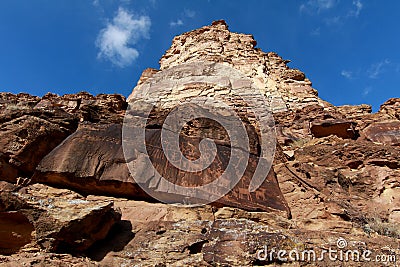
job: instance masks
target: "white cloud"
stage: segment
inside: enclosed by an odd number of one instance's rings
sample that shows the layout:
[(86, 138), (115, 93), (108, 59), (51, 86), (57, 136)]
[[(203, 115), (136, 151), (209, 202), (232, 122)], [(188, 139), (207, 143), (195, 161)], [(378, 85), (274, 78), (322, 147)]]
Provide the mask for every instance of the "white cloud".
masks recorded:
[(348, 79), (352, 79), (354, 76), (353, 77), (353, 73), (352, 71), (342, 70), (341, 73), (341, 75)]
[(358, 17), (363, 7), (363, 2), (362, 4), (361, 0), (353, 0), (353, 5), (354, 9), (352, 11), (351, 9), (348, 15), (350, 16), (357, 17)]
[(100, 50), (98, 54), (98, 58), (103, 58), (108, 60), (117, 66), (124, 67), (131, 65), (135, 59), (139, 56), (139, 52), (132, 46), (139, 42), (142, 38), (149, 38), (149, 32), (151, 24), (151, 19), (147, 16), (135, 16), (123, 8), (119, 8), (117, 15), (113, 18), (112, 22), (109, 22), (100, 32), (96, 41), (96, 45)]
[(184, 11), (184, 15), (189, 18), (194, 18), (196, 16), (196, 12), (192, 10), (188, 9), (185, 9)]
[[(309, 15), (319, 15), (323, 22), (328, 26), (341, 26), (346, 23), (348, 19), (353, 18), (358, 18), (364, 6), (362, 0), (343, 1), (337, 0), (306, 0), (301, 4), (299, 9), (301, 13), (305, 13)], [(324, 16), (322, 18), (322, 12), (324, 12)]]
[(184, 25), (183, 21), (180, 19), (179, 19), (175, 21), (171, 21), (170, 24), (171, 27), (181, 26)]
[(319, 13), (322, 11), (327, 10), (332, 8), (337, 4), (337, 0), (308, 0), (307, 2), (300, 5), (300, 12), (315, 13), (315, 12)]
[(369, 94), (372, 90), (372, 88), (371, 87), (367, 87), (363, 90), (362, 95), (364, 97), (366, 97), (368, 94), (369, 96)]
[(340, 16), (334, 16), (336, 17), (326, 18), (325, 20), (325, 24), (329, 26), (341, 25), (343, 22), (342, 17)]
[(390, 61), (387, 59), (384, 60), (377, 63), (372, 64), (367, 71), (368, 77), (372, 79), (376, 79), (380, 77), (378, 76), (385, 71), (385, 67), (390, 64)]
[(195, 17), (196, 16), (196, 12), (192, 10), (188, 9), (185, 9), (181, 15), (174, 21), (172, 21), (169, 23), (170, 27), (174, 27), (181, 26), (185, 24), (184, 22), (185, 18), (187, 18), (191, 19)]

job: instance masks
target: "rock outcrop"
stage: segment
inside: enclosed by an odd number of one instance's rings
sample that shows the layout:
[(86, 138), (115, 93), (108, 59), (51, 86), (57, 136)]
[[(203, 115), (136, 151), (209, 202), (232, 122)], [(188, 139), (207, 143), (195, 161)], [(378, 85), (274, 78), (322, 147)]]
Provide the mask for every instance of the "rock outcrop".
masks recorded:
[[(264, 53), (251, 35), (230, 32), (225, 21), (216, 21), (211, 25), (177, 36), (160, 61), (160, 69), (146, 69), (127, 100), (121, 95), (92, 95), (84, 93), (60, 96), (49, 93), (42, 97), (20, 94), (0, 93), (0, 181), (0, 222), (0, 265), (9, 266), (248, 266), (254, 265), (313, 266), (376, 266), (378, 257), (385, 256), (385, 267), (400, 259), (400, 98), (392, 98), (383, 104), (378, 112), (373, 113), (370, 105), (335, 106), (321, 99), (304, 73), (287, 65), (289, 61), (272, 52)], [(165, 204), (196, 201), (197, 194), (186, 196), (177, 186), (194, 188), (210, 184), (227, 170), (231, 160), (243, 160), (243, 173), (236, 168), (223, 181), (223, 186), (208, 188), (201, 193), (214, 201), (198, 207)], [(315, 252), (317, 257), (329, 248), (341, 252), (360, 253), (371, 252), (368, 260), (320, 258), (301, 258), (302, 253)], [(299, 258), (282, 260), (277, 254), (277, 250), (301, 252)], [(269, 165), (261, 181), (254, 179), (259, 164)], [(179, 166), (179, 153), (196, 164)], [(179, 138), (166, 141), (162, 137), (164, 128)], [(233, 137), (226, 125), (231, 126), (241, 134)], [(212, 199), (226, 188), (230, 188), (221, 198)], [(235, 122), (235, 113), (240, 120), (243, 132)], [(210, 161), (206, 156), (209, 151), (216, 154)], [(266, 255), (266, 250), (276, 249), (275, 253)], [(170, 118), (183, 126), (176, 128)], [(206, 169), (199, 169), (205, 162), (209, 163)], [(234, 153), (249, 156), (235, 158)]]
[(312, 84), (300, 70), (288, 68), (287, 64), (291, 61), (284, 60), (278, 55), (272, 52), (266, 53), (255, 47), (257, 43), (251, 35), (230, 32), (225, 21), (216, 21), (210, 26), (206, 26), (201, 28), (175, 37), (171, 46), (162, 57), (160, 61), (160, 69), (163, 70), (184, 63), (200, 61), (222, 62), (229, 65), (238, 70), (246, 76), (252, 79), (254, 83), (269, 100), (273, 111), (277, 111), (296, 110), (309, 105), (318, 104), (322, 106), (331, 106), (330, 104), (318, 98), (316, 90), (311, 87)]
[(96, 241), (105, 237), (114, 223), (120, 220), (121, 215), (118, 211), (114, 210), (112, 201), (88, 201), (76, 193), (63, 189), (57, 189), (39, 184), (21, 188), (12, 185), (5, 182), (0, 182), (0, 197), (2, 201), (0, 208), (0, 219), (1, 223), (0, 240), (0, 253), (5, 254), (13, 254), (21, 249), (29, 251), (66, 252), (73, 253), (86, 250)]

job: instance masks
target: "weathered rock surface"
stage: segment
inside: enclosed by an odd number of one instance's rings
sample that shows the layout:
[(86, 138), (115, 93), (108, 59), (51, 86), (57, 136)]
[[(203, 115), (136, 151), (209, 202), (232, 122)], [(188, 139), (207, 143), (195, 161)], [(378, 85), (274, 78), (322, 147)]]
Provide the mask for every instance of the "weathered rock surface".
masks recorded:
[(57, 189), (42, 185), (37, 184), (22, 188), (4, 182), (0, 182), (0, 197), (2, 201), (0, 208), (0, 219), (1, 223), (0, 236), (0, 254), (6, 254), (15, 253), (21, 249), (30, 250), (42, 250), (50, 252), (68, 252), (72, 253), (86, 250), (96, 241), (105, 237), (112, 226), (119, 220), (121, 216), (119, 212), (113, 209), (113, 203), (109, 201), (88, 201), (78, 194), (68, 190), (62, 189)]
[(317, 138), (330, 136), (331, 135), (335, 135), (344, 139), (355, 139), (357, 136), (353, 123), (349, 121), (342, 120), (338, 120), (330, 119), (331, 120), (326, 120), (312, 123), (310, 129), (313, 136)]
[[(337, 226), (335, 230), (313, 229), (305, 229), (297, 226), (297, 221), (289, 220), (274, 213), (260, 212), (250, 212), (235, 208), (226, 207), (217, 209), (208, 206), (193, 208), (178, 207), (159, 203), (151, 203), (109, 198), (115, 201), (115, 205), (121, 209), (122, 219), (119, 224), (106, 239), (95, 244), (85, 256), (97, 261), (101, 266), (122, 266), (126, 265), (155, 266), (167, 265), (178, 266), (241, 266), (278, 265), (283, 263), (275, 256), (271, 259), (258, 260), (257, 254), (267, 246), (269, 251), (274, 249), (296, 250), (300, 253), (305, 250), (315, 250), (316, 255), (320, 256), (323, 249), (330, 249), (338, 250), (337, 241), (341, 236), (346, 238), (348, 246), (342, 251), (370, 249), (373, 253), (370, 258), (380, 254), (391, 255), (398, 252), (399, 242), (394, 239), (372, 233), (367, 234), (361, 230), (355, 230), (343, 231), (340, 227), (341, 222), (336, 221)], [(313, 266), (329, 266), (345, 262), (339, 260), (331, 261), (326, 257), (322, 260), (309, 260), (308, 265)], [(304, 261), (287, 261), (295, 266), (299, 264), (307, 265), (307, 257)], [(361, 262), (345, 261), (346, 266), (357, 266)], [(375, 266), (376, 262), (362, 262), (366, 266)], [(97, 196), (88, 196), (88, 199), (104, 199)]]
[(122, 124), (83, 124), (59, 146), (46, 156), (40, 163), (32, 179), (35, 182), (39, 182), (71, 188), (85, 194), (100, 194), (150, 199), (135, 183), (129, 172), (124, 157), (121, 144)]
[(0, 93), (0, 135), (1, 139), (0, 144), (0, 179), (11, 182), (16, 182), (17, 178), (30, 178), (40, 161), (67, 137), (76, 130), (79, 122), (98, 122), (103, 121), (108, 123), (121, 121), (126, 107), (125, 98), (119, 95), (99, 95), (95, 97), (87, 93), (82, 93), (71, 95), (60, 96), (52, 94), (47, 94), (41, 99), (37, 97), (26, 94), (13, 95), (8, 93)]
[(163, 70), (184, 63), (200, 61), (223, 62), (236, 69), (248, 77), (252, 79), (254, 83), (271, 102), (271, 107), (273, 111), (295, 110), (310, 105), (319, 104), (323, 106), (331, 106), (330, 104), (318, 98), (316, 90), (311, 87), (312, 84), (299, 69), (290, 69), (287, 65), (288, 61), (284, 60), (274, 52), (266, 53), (255, 47), (257, 43), (251, 35), (230, 32), (225, 21), (216, 21), (210, 26), (206, 26), (183, 34), (175, 37), (170, 48), (160, 60), (160, 69)]
[(395, 146), (400, 146), (400, 121), (399, 120), (395, 121), (377, 122), (371, 124), (362, 131), (366, 139), (376, 143), (385, 144)]
[[(267, 128), (269, 123), (273, 123), (273, 116), (264, 108), (246, 110), (246, 105), (267, 105), (258, 90), (252, 86), (250, 80), (234, 69), (210, 62), (204, 63), (187, 63), (158, 72), (136, 87), (128, 100), (131, 107), (127, 113), (129, 117), (124, 124), (128, 144), (133, 143), (138, 136), (136, 129), (126, 129), (130, 127), (134, 128), (146, 119), (147, 112), (149, 117), (146, 121), (146, 146), (150, 164), (143, 168), (142, 157), (148, 157), (140, 151), (133, 152), (127, 158), (133, 158), (130, 168), (135, 171), (134, 175), (139, 178), (144, 185), (152, 184), (151, 193), (172, 202), (179, 202), (188, 201), (185, 195), (172, 194), (158, 179), (150, 170), (154, 168), (163, 177), (174, 184), (188, 186), (200, 186), (211, 182), (222, 175), (228, 168), (228, 162), (236, 160), (235, 155), (239, 152), (234, 150), (241, 150), (250, 155), (248, 162), (242, 162), (245, 171), (243, 175), (237, 174), (240, 170), (233, 170), (229, 173), (231, 181), (227, 180), (209, 189), (203, 191), (205, 195), (216, 195), (230, 185), (235, 175), (240, 176), (238, 184), (229, 192), (215, 202), (225, 205), (239, 207), (249, 210), (275, 210), (286, 213), (290, 217), (290, 212), (281, 194), (274, 172), (268, 168), (265, 174), (266, 178), (259, 189), (253, 193), (248, 190), (260, 158), (261, 137), (257, 134), (262, 130), (265, 135), (269, 134), (268, 130), (262, 129), (257, 122), (258, 117), (265, 118)], [(179, 136), (179, 146), (185, 157), (194, 160), (202, 156), (199, 150), (200, 142), (205, 138), (212, 139), (216, 144), (216, 157), (205, 170), (196, 172), (188, 171), (171, 164), (163, 151), (163, 142), (168, 142), (169, 147), (173, 147), (173, 139), (161, 140), (161, 131), (172, 115), (172, 122), (178, 122), (185, 121), (186, 115), (194, 114), (195, 118), (184, 124), (181, 132), (168, 128)], [(243, 138), (242, 133), (238, 136), (230, 135), (227, 131), (237, 131), (241, 124), (237, 124), (234, 117), (227, 112), (229, 108), (236, 112), (243, 122), (243, 134), (248, 136), (249, 141), (236, 141), (236, 145), (231, 145), (231, 140)], [(152, 103), (156, 104), (153, 109), (147, 110), (147, 106)], [(275, 147), (271, 145), (269, 152), (273, 153)], [(272, 155), (266, 161), (273, 161)], [(146, 170), (142, 173), (135, 170)], [(224, 107), (222, 101), (228, 108)], [(246, 148), (243, 144), (250, 146)]]
[(31, 242), (32, 238), (32, 233), (34, 229), (33, 225), (23, 213), (16, 211), (10, 211), (6, 212), (0, 212), (0, 227), (1, 225), (0, 234), (0, 254), (12, 254), (18, 252), (20, 248), (27, 244)]
[[(60, 96), (48, 94), (41, 98), (25, 94), (0, 93), (0, 180), (16, 183), (23, 187), (0, 181), (0, 255), (0, 266), (235, 266), (267, 265), (298, 266), (389, 266), (400, 260), (400, 176), (399, 119), (400, 98), (393, 98), (384, 103), (378, 112), (372, 114), (370, 105), (336, 107), (320, 99), (303, 72), (287, 67), (288, 62), (273, 52), (265, 53), (256, 47), (256, 42), (251, 35), (230, 32), (225, 22), (219, 20), (211, 25), (175, 37), (171, 46), (160, 61), (160, 70), (146, 69), (127, 102), (120, 95), (104, 95), (92, 96), (86, 93)], [(194, 119), (176, 132), (179, 136), (178, 147), (187, 158), (195, 160), (201, 157), (202, 139), (215, 140), (217, 155), (208, 169), (194, 173), (182, 172), (170, 164), (162, 150), (161, 129), (169, 114), (186, 101), (192, 101), (188, 111), (206, 118), (212, 111), (229, 107), (243, 120), (250, 144), (238, 147), (250, 155), (245, 172), (233, 190), (211, 205), (196, 207), (184, 207), (159, 203), (144, 192), (130, 174), (128, 166), (139, 181), (154, 181), (155, 169), (173, 183), (195, 186), (210, 182), (224, 170), (230, 158), (231, 139), (221, 124), (205, 118)], [(255, 167), (263, 156), (260, 151), (262, 127), (257, 116), (264, 108), (262, 98), (267, 100), (267, 109), (273, 114), (277, 142), (271, 168), (264, 183), (253, 193), (248, 189)], [(298, 251), (313, 250), (321, 257), (321, 250), (364, 251), (371, 250), (371, 261), (349, 261), (337, 259), (282, 261), (276, 257), (262, 259), (264, 247)], [(123, 118), (128, 104), (137, 106), (130, 115), (139, 119), (147, 117), (145, 101), (157, 103), (150, 113), (144, 138), (148, 162), (144, 163), (144, 151), (132, 151), (127, 158), (122, 147)], [(243, 91), (259, 105), (260, 109), (248, 110)], [(170, 191), (155, 181), (152, 185), (155, 192), (168, 195)], [(231, 121), (231, 114), (222, 112), (224, 120)], [(387, 261), (376, 263), (377, 256), (385, 256)], [(345, 239), (346, 246), (338, 247), (339, 238)], [(131, 135), (131, 142), (140, 139), (138, 135)], [(40, 183), (47, 184), (68, 189), (57, 189)], [(174, 119), (183, 120), (184, 116), (178, 114)], [(220, 104), (219, 99), (224, 99), (227, 106)], [(180, 196), (170, 196), (175, 201)]]
[(102, 94), (95, 96), (85, 92), (81, 92), (77, 94), (68, 94), (61, 96), (49, 93), (42, 97), (40, 101), (36, 104), (35, 108), (48, 110), (55, 109), (60, 109), (65, 111), (78, 117), (80, 121), (111, 123), (120, 122), (126, 108), (125, 98), (121, 95), (115, 94), (110, 95)]

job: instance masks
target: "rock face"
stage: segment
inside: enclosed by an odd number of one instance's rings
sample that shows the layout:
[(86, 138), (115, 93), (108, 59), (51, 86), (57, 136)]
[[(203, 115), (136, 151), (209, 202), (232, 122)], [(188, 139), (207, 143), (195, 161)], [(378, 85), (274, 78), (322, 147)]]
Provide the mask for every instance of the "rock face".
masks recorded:
[(4, 182), (0, 182), (1, 189), (0, 194), (2, 200), (1, 211), (1, 244), (0, 251), (3, 255), (18, 251), (23, 245), (25, 249), (36, 250), (40, 249), (51, 252), (76, 252), (85, 250), (89, 247), (96, 241), (105, 237), (112, 226), (120, 219), (121, 215), (113, 209), (113, 203), (109, 201), (87, 201), (81, 196), (68, 190), (51, 188), (44, 185), (32, 185), (24, 188), (20, 188)]
[[(230, 32), (224, 21), (217, 21), (210, 25), (175, 37), (170, 48), (160, 60), (160, 69), (146, 69), (127, 101), (120, 95), (91, 95), (87, 93), (59, 96), (50, 93), (40, 98), (26, 94), (0, 93), (0, 181), (0, 200), (0, 266), (250, 266), (254, 265), (311, 266), (376, 266), (377, 255), (388, 260), (380, 265), (389, 265), (400, 259), (400, 135), (399, 98), (388, 99), (377, 112), (372, 114), (370, 105), (335, 106), (321, 99), (304, 73), (286, 66), (288, 62), (272, 52), (265, 53), (256, 47), (256, 42), (251, 35)], [(179, 186), (195, 187), (210, 184), (227, 169), (231, 160), (243, 160), (243, 174), (235, 167), (221, 187), (204, 190), (207, 196), (219, 195), (227, 187), (228, 192), (211, 203), (198, 207), (185, 207), (160, 203), (159, 199), (172, 203), (196, 200), (175, 189)], [(266, 255), (266, 249), (321, 254), (323, 250), (333, 249), (339, 252), (371, 252), (369, 260), (314, 258), (280, 260), (276, 254)], [(269, 165), (261, 181), (254, 178), (260, 163)], [(182, 168), (180, 154), (197, 163)], [(163, 139), (163, 134), (175, 134), (176, 139)], [(204, 156), (210, 151), (216, 154), (210, 159)], [(235, 113), (242, 123), (235, 124)], [(181, 122), (179, 129), (170, 122)], [(234, 157), (239, 152), (249, 157)]]
[(78, 123), (99, 122), (103, 121), (107, 123), (122, 121), (123, 112), (126, 107), (125, 98), (119, 95), (100, 95), (96, 97), (83, 92), (75, 95), (65, 95), (61, 97), (53, 94), (47, 94), (42, 99), (26, 94), (13, 95), (8, 93), (1, 93), (0, 96), (0, 127), (1, 131), (0, 152), (0, 164), (1, 162), (0, 174), (3, 180), (11, 182), (15, 182), (19, 177), (24, 178), (30, 178), (41, 160), (66, 138), (77, 129)]
[(33, 182), (39, 182), (51, 184), (58, 186), (67, 186), (85, 194), (100, 194), (137, 197), (146, 196), (139, 188), (135, 187), (134, 181), (130, 175), (124, 159), (121, 142), (121, 124), (83, 124), (59, 146), (46, 156), (43, 159), (38, 166), (35, 174), (32, 178)]
[(207, 26), (175, 37), (171, 46), (160, 60), (160, 69), (163, 70), (183, 63), (201, 61), (222, 62), (231, 66), (253, 80), (254, 83), (271, 102), (271, 108), (275, 111), (295, 110), (309, 105), (318, 104), (325, 106), (331, 105), (317, 97), (317, 91), (311, 87), (312, 84), (299, 69), (290, 69), (286, 64), (291, 61), (284, 60), (274, 52), (266, 53), (255, 47), (257, 43), (251, 35), (230, 32), (225, 21), (216, 21), (211, 26)]
[[(136, 87), (128, 100), (130, 108), (127, 114), (129, 119), (124, 126), (127, 133), (123, 136), (129, 139), (128, 146), (138, 138), (137, 132), (133, 129), (126, 129), (138, 125), (145, 120), (148, 113), (146, 136), (146, 146), (150, 164), (142, 167), (143, 163), (142, 158), (147, 156), (140, 152), (133, 152), (127, 157), (133, 159), (129, 164), (131, 169), (144, 185), (155, 184), (150, 189), (152, 195), (157, 195), (160, 199), (168, 193), (168, 201), (183, 202), (177, 191), (174, 198), (171, 189), (158, 180), (161, 179), (148, 171), (154, 168), (162, 177), (175, 184), (195, 187), (212, 182), (217, 178), (222, 177), (224, 172), (229, 172), (229, 178), (202, 191), (203, 196), (192, 196), (197, 199), (209, 195), (217, 195), (233, 182), (235, 175), (240, 172), (239, 167), (231, 171), (228, 166), (229, 161), (244, 160), (244, 156), (235, 156), (247, 153), (249, 157), (248, 162), (242, 162), (244, 174), (238, 174), (238, 182), (231, 191), (216, 198), (216, 203), (252, 210), (275, 210), (283, 212), (290, 216), (290, 211), (280, 191), (274, 172), (267, 168), (265, 174), (266, 178), (257, 191), (250, 192), (249, 187), (260, 158), (261, 139), (257, 132), (264, 131), (266, 135), (275, 133), (261, 128), (256, 119), (262, 117), (267, 124), (273, 121), (273, 117), (264, 109), (247, 109), (245, 105), (253, 103), (260, 106), (269, 104), (263, 101), (262, 96), (255, 87), (251, 87), (252, 81), (233, 69), (213, 62), (205, 63), (187, 63), (158, 72)], [(177, 122), (188, 120), (189, 124), (183, 123), (181, 131), (168, 128), (178, 136), (179, 146), (186, 158), (196, 159), (202, 156), (198, 148), (203, 138), (215, 140), (217, 153), (215, 158), (205, 170), (194, 172), (190, 170), (185, 170), (185, 166), (174, 166), (163, 150), (164, 141), (173, 148), (173, 138), (162, 139), (162, 130), (168, 119)], [(244, 121), (243, 132), (239, 134), (231, 132), (239, 131), (241, 123), (236, 123), (235, 118), (228, 110), (237, 114)], [(275, 147), (271, 145), (265, 149), (271, 153), (270, 157), (266, 156), (266, 161), (272, 162)], [(146, 109), (150, 102), (155, 104), (151, 111)], [(249, 142), (239, 140), (249, 134)], [(142, 169), (146, 171), (140, 174), (136, 169)], [(231, 140), (236, 140), (235, 144), (231, 146)], [(251, 144), (246, 148), (243, 144)], [(195, 201), (190, 198), (185, 201)], [(206, 150), (212, 150), (209, 146)]]
[(373, 142), (383, 144), (398, 146), (400, 145), (400, 121), (396, 120), (398, 121), (377, 122), (370, 125), (363, 130), (363, 134), (365, 135), (365, 138)]

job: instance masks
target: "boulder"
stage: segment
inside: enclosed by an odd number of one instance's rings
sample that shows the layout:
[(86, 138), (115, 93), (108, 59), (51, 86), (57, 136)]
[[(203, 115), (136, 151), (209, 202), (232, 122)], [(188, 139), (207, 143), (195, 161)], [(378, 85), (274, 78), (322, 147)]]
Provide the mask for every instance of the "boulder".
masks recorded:
[[(81, 196), (68, 190), (62, 189), (57, 189), (42, 185), (37, 184), (22, 188), (18, 187), (2, 182), (1, 187), (0, 195), (3, 202), (0, 213), (1, 228), (0, 235), (1, 243), (0, 250), (2, 254), (7, 254), (14, 253), (23, 247), (28, 250), (41, 250), (51, 252), (67, 252), (72, 253), (86, 250), (96, 241), (104, 238), (108, 233), (114, 223), (120, 220), (121, 214), (113, 208), (113, 203), (109, 201), (90, 201), (86, 200)], [(16, 237), (10, 242), (5, 241), (13, 235)]]

